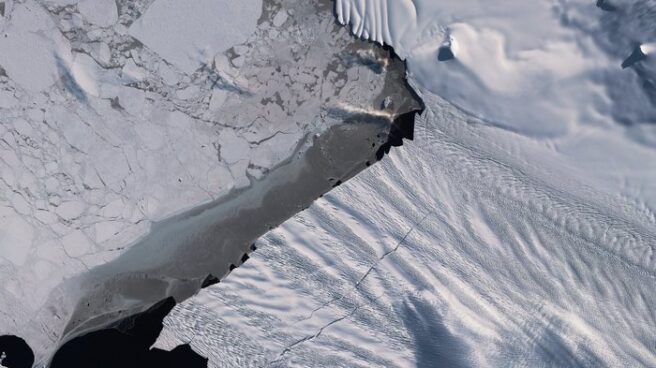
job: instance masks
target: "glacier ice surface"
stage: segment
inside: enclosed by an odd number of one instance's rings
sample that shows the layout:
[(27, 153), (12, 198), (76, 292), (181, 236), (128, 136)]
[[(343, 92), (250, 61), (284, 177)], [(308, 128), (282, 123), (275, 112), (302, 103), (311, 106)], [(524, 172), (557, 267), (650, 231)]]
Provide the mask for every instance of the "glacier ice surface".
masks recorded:
[(248, 262), (222, 281), (177, 306), (165, 320), (165, 328), (156, 346), (167, 349), (185, 342), (209, 359), (209, 367), (308, 366), (393, 367), (429, 367), (439, 363), (455, 367), (527, 366), (532, 367), (650, 367), (656, 364), (654, 348), (656, 319), (654, 282), (656, 267), (652, 251), (656, 240), (654, 214), (642, 201), (610, 191), (569, 163), (569, 158), (530, 138), (486, 125), (435, 96), (424, 94), (427, 110), (417, 122), (415, 141), (391, 151), (390, 156), (315, 202), (312, 206), (260, 239)]
[[(335, 366), (368, 367), (448, 366), (461, 367), (649, 367), (656, 366), (656, 260), (656, 140), (655, 59), (649, 57), (656, 34), (656, 7), (652, 1), (521, 1), (336, 0), (336, 15), (356, 36), (392, 46), (408, 63), (410, 81), (426, 104), (426, 111), (416, 123), (415, 142), (391, 151), (390, 157), (343, 185), (262, 238), (249, 262), (219, 284), (182, 303), (168, 316), (157, 346), (166, 347), (186, 342), (210, 358), (209, 366)], [(621, 65), (635, 49), (644, 56), (623, 70)], [(439, 49), (448, 45), (452, 60), (438, 60)]]

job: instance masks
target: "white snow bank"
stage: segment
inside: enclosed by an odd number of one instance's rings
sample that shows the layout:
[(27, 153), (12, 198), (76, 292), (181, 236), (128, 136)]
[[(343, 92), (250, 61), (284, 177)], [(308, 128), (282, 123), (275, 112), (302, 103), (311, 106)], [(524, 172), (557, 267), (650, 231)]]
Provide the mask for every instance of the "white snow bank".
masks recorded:
[[(648, 54), (654, 47), (652, 26), (648, 22), (650, 5), (644, 2), (614, 2), (617, 11), (605, 11), (592, 1), (578, 0), (568, 2), (507, 0), (436, 1), (432, 0), (337, 0), (336, 8), (339, 21), (349, 25), (356, 36), (393, 46), (401, 57), (407, 58), (412, 76), (426, 88), (460, 107), (490, 123), (535, 137), (555, 138), (577, 132), (587, 125), (606, 127), (615, 123), (634, 124), (656, 121), (653, 86), (650, 91), (632, 70), (621, 70), (622, 61), (631, 54), (637, 40)], [(438, 54), (445, 41), (450, 39), (458, 46), (454, 60), (438, 61)], [(635, 68), (647, 69), (652, 61), (646, 60)]]
[(640, 47), (641, 51), (646, 55), (649, 55), (655, 52), (656, 52), (656, 43), (648, 43), (646, 44), (642, 44)]
[[(656, 5), (651, 1), (613, 1), (613, 8), (595, 6), (595, 2), (586, 0), (560, 1), (485, 0), (453, 1), (338, 0), (335, 5), (339, 21), (348, 24), (356, 35), (389, 44), (407, 61), (410, 79), (417, 85), (420, 94), (435, 94), (487, 124), (533, 138), (567, 158), (567, 162), (578, 169), (580, 176), (586, 176), (606, 187), (609, 193), (632, 198), (647, 209), (656, 208), (656, 192), (654, 168), (650, 163), (656, 156), (656, 60), (653, 54), (656, 50)], [(454, 59), (438, 57), (445, 47), (449, 47)], [(542, 165), (538, 157), (533, 164)]]

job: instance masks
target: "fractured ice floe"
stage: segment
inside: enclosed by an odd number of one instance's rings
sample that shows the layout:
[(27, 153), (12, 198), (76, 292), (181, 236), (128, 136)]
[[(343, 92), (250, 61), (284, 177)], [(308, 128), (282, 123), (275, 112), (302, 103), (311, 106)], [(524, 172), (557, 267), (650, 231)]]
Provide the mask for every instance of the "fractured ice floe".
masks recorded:
[(331, 1), (199, 1), (192, 4), (181, 0), (96, 1), (88, 0), (9, 1), (0, 20), (0, 200), (0, 335), (20, 335), (34, 351), (37, 364), (44, 364), (64, 341), (109, 325), (173, 295), (180, 302), (214, 279), (223, 277), (242, 262), (255, 239), (311, 203), (314, 199), (373, 163), (378, 149), (385, 143), (393, 120), (418, 104), (403, 82), (405, 67), (380, 47), (355, 39), (334, 20)]

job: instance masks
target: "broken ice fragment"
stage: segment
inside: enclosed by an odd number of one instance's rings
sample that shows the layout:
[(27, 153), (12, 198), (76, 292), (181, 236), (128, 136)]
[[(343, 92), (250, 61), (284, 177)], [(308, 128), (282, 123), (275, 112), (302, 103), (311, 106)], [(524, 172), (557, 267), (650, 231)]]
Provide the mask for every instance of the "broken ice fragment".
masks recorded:
[(393, 102), (390, 96), (388, 96), (382, 101), (381, 106), (381, 107), (384, 111), (385, 110), (389, 108), (390, 108)]

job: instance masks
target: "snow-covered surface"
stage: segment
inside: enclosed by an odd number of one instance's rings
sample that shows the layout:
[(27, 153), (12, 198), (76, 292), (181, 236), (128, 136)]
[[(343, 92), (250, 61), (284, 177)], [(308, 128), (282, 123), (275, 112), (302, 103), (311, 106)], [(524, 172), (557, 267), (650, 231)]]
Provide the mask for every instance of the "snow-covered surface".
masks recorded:
[[(189, 341), (195, 350), (208, 356), (212, 367), (308, 366), (391, 367), (656, 367), (656, 106), (654, 43), (656, 36), (656, 4), (652, 1), (534, 1), (336, 0), (337, 17), (358, 36), (391, 45), (408, 63), (411, 83), (424, 99), (428, 110), (417, 123), (416, 140), (392, 151), (392, 155), (262, 238), (252, 259), (221, 283), (176, 307), (157, 345), (168, 348)], [(637, 48), (643, 56), (623, 70), (622, 65)], [(441, 47), (450, 47), (453, 60), (438, 60)]]
[[(566, 137), (585, 134), (591, 129), (611, 130), (614, 134), (625, 129), (625, 125), (656, 122), (655, 92), (653, 76), (644, 84), (644, 73), (655, 74), (656, 59), (649, 57), (633, 70), (623, 70), (620, 66), (638, 44), (647, 50), (656, 39), (656, 26), (653, 2), (628, 0), (607, 1), (617, 10), (607, 12), (590, 0), (558, 1), (486, 0), (452, 1), (411, 0), (337, 0), (336, 7), (339, 21), (348, 25), (357, 36), (392, 45), (401, 56), (408, 59), (410, 70), (423, 87), (490, 123), (538, 137), (566, 140), (562, 144), (570, 144)], [(450, 40), (454, 46), (455, 60), (437, 62), (438, 49)], [(655, 145), (656, 139), (651, 131), (647, 137), (640, 132), (637, 139)]]
[[(237, 262), (250, 243), (223, 244), (208, 233), (220, 227), (214, 221), (235, 216), (241, 207), (211, 211), (201, 205), (221, 203), (236, 194), (251, 193), (238, 203), (252, 210), (269, 190), (260, 184), (255, 194), (250, 188), (288, 161), (299, 163), (315, 136), (352, 117), (351, 111), (374, 111), (384, 120), (393, 117), (401, 102), (381, 113), (382, 94), (399, 95), (405, 93), (398, 69), (393, 83), (382, 63), (387, 63), (385, 53), (364, 42), (356, 42), (345, 29), (336, 24), (329, 1), (225, 1), (141, 0), (137, 1), (71, 0), (1, 1), (4, 10), (0, 17), (0, 281), (0, 333), (22, 336), (35, 351), (37, 363), (44, 362), (61, 341), (86, 323), (95, 328), (127, 311), (137, 311), (166, 296), (184, 297), (198, 288), (208, 268), (221, 277), (231, 263)], [(261, 226), (282, 221), (276, 211), (251, 218), (261, 220)], [(215, 248), (202, 267), (187, 259)], [(165, 223), (171, 226), (162, 233), (153, 235), (152, 229)], [(182, 245), (190, 247), (187, 255), (179, 250)], [(243, 232), (240, 239), (257, 236)]]
[[(497, 1), (478, 0), (462, 1), (438, 1), (336, 0), (337, 20), (348, 25), (355, 35), (391, 45), (407, 61), (410, 77), (424, 94), (434, 94), (488, 125), (496, 126), (533, 139), (567, 158), (567, 164), (577, 168), (577, 175), (605, 187), (607, 192), (629, 198), (649, 213), (656, 205), (656, 59), (653, 54), (656, 37), (656, 4), (652, 1), (615, 0), (594, 2), (585, 0)], [(633, 53), (638, 48), (645, 57), (627, 68), (620, 67)], [(450, 47), (455, 59), (443, 61), (437, 60), (441, 47)], [(540, 167), (541, 159), (531, 163)]]
[(211, 367), (335, 367), (651, 367), (656, 365), (655, 263), (656, 220), (652, 211), (641, 201), (610, 189), (570, 164), (569, 158), (554, 151), (550, 146), (499, 128), (486, 126), (435, 96), (423, 95), (429, 108), (418, 123), (416, 140), (392, 151), (390, 156), (316, 202), (311, 207), (261, 239), (251, 259), (220, 283), (181, 304), (168, 316), (158, 346), (165, 348), (189, 342), (196, 351), (209, 357)]
[[(263, 238), (253, 258), (224, 281), (177, 307), (157, 345), (169, 348), (188, 341), (214, 366), (529, 366), (650, 367), (656, 365), (656, 259), (656, 174), (655, 73), (656, 11), (653, 1), (521, 0), (336, 0), (337, 19), (358, 36), (391, 45), (407, 61), (412, 83), (428, 107), (417, 125), (416, 140)], [(269, 178), (281, 186), (287, 172), (270, 173), (308, 145), (312, 136), (355, 114), (386, 119), (390, 113), (370, 110), (386, 87), (375, 52), (355, 47), (346, 29), (335, 29), (328, 1), (307, 1), (57, 0), (4, 0), (0, 25), (0, 332), (24, 336), (42, 363), (63, 336), (116, 319), (123, 310), (135, 311), (166, 295), (186, 296), (200, 285), (199, 275), (220, 259), (222, 273), (247, 243), (251, 229), (269, 225), (234, 222), (240, 209), (254, 210), (265, 199), (266, 184), (246, 189)], [(203, 245), (188, 253), (180, 245)], [(452, 57), (437, 57), (447, 47)], [(232, 199), (230, 193), (249, 193)]]

